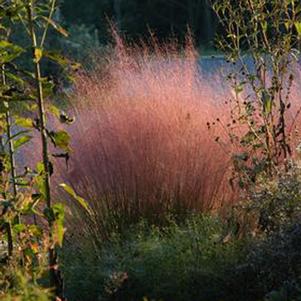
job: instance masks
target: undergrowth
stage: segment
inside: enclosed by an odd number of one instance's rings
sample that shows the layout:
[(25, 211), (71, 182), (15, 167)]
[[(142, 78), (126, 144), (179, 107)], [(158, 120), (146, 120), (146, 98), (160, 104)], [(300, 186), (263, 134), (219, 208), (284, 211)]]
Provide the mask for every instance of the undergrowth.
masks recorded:
[[(300, 245), (301, 229), (298, 215), (290, 214), (299, 210), (299, 197), (301, 190), (299, 169), (282, 174), (277, 180), (266, 183), (246, 202), (244, 202), (222, 218), (218, 216), (199, 214), (193, 215), (181, 221), (176, 221), (171, 217), (164, 227), (153, 226), (143, 219), (139, 224), (130, 226), (124, 233), (112, 233), (110, 241), (103, 242), (101, 247), (95, 247), (88, 238), (71, 245), (67, 243), (64, 264), (67, 292), (71, 300), (142, 300), (146, 297), (150, 300), (198, 300), (202, 301), (237, 300), (288, 300), (299, 300), (301, 283), (300, 278), (301, 266)], [(251, 220), (241, 217), (252, 216)], [(258, 199), (261, 194), (264, 198)]]

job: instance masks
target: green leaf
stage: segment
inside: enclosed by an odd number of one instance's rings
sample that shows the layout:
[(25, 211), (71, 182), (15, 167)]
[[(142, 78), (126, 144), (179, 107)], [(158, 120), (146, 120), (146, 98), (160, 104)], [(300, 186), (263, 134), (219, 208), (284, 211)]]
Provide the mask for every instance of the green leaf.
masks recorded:
[(15, 150), (16, 150), (22, 146), (23, 145), (29, 142), (32, 138), (33, 137), (29, 135), (25, 135), (14, 141), (14, 146)]
[(298, 21), (294, 23), (296, 29), (299, 37), (301, 37), (301, 21)]
[(10, 141), (10, 140), (14, 140), (16, 138), (20, 136), (31, 132), (28, 130), (23, 130), (18, 132), (12, 136), (11, 135), (11, 139), (9, 140), (10, 139), (7, 139), (6, 144)]
[(262, 100), (264, 113), (267, 115), (271, 113), (272, 109), (272, 99), (269, 93), (265, 91), (263, 91), (262, 94)]
[(44, 16), (42, 16), (43, 19), (54, 28), (54, 29), (65, 37), (68, 37), (69, 35), (67, 31), (61, 26), (51, 19)]
[(36, 166), (36, 169), (39, 174), (43, 174), (44, 172), (45, 171), (43, 162), (38, 162)]
[(69, 151), (70, 136), (69, 135), (66, 131), (62, 130), (61, 131), (53, 132), (51, 132), (51, 138), (55, 146), (56, 147), (60, 148), (64, 150)]
[(65, 230), (64, 227), (64, 206), (61, 204), (58, 203), (54, 205), (53, 204), (52, 209), (54, 217), (53, 232), (53, 236), (56, 244), (57, 244), (61, 247), (62, 247)]
[(237, 84), (234, 88), (236, 94), (241, 94), (239, 93), (243, 92), (244, 88), (244, 85), (242, 84)]
[(21, 86), (23, 87), (25, 84), (25, 82), (21, 77), (14, 74), (10, 72), (5, 71), (7, 72), (5, 72), (6, 77), (10, 79), (14, 82), (15, 82)]
[(26, 230), (26, 225), (24, 224), (15, 224), (13, 227), (13, 231), (17, 234), (19, 234), (24, 231)]
[(33, 128), (33, 123), (32, 119), (28, 118), (25, 118), (19, 117), (15, 120), (15, 124), (18, 126), (25, 128)]
[(71, 64), (70, 60), (69, 60), (65, 57), (59, 53), (52, 51), (45, 51), (44, 53), (45, 57), (46, 57), (63, 67), (66, 67), (70, 65)]
[(60, 117), (60, 111), (57, 107), (53, 105), (49, 105), (48, 110), (49, 108), (49, 110), (55, 117), (59, 119)]
[(240, 143), (242, 146), (246, 146), (252, 144), (256, 138), (256, 135), (251, 131), (250, 131), (241, 139)]
[(59, 65), (64, 68), (69, 68), (73, 71), (76, 71), (81, 68), (81, 64), (70, 60), (59, 53), (52, 51), (45, 51), (44, 53), (45, 57), (46, 57), (53, 61)]
[(50, 80), (46, 78), (43, 78), (41, 82), (42, 82), (43, 92), (45, 97), (49, 97), (49, 96), (53, 95), (53, 90), (55, 86), (53, 82), (53, 81)]
[(35, 238), (41, 237), (43, 233), (43, 232), (42, 228), (36, 225), (29, 225), (29, 229), (32, 234), (33, 234)]
[(1, 101), (0, 104), (0, 114), (6, 113), (8, 110), (7, 102), (3, 101)]
[(35, 178), (35, 181), (38, 189), (38, 193), (40, 194), (43, 200), (46, 200), (46, 193), (45, 176), (45, 171), (43, 162), (38, 162), (36, 166), (36, 170), (38, 174)]
[(264, 32), (266, 32), (268, 27), (268, 25), (267, 21), (263, 21), (262, 24), (262, 28)]
[(92, 214), (91, 208), (89, 206), (86, 200), (85, 200), (81, 197), (77, 195), (73, 188), (68, 185), (64, 183), (63, 183), (59, 185), (61, 187), (74, 199), (90, 214)]
[(21, 209), (21, 213), (25, 215), (28, 215), (34, 213), (34, 210), (37, 205), (41, 199), (42, 195), (40, 194), (35, 194), (35, 197), (28, 197), (23, 200), (23, 203)]
[(43, 55), (43, 52), (41, 48), (37, 47), (34, 49), (34, 56), (35, 60), (34, 58), (35, 63), (41, 62), (40, 61)]
[(22, 54), (25, 50), (21, 47), (11, 43), (5, 40), (0, 40), (0, 62), (3, 63), (7, 63), (12, 61)]

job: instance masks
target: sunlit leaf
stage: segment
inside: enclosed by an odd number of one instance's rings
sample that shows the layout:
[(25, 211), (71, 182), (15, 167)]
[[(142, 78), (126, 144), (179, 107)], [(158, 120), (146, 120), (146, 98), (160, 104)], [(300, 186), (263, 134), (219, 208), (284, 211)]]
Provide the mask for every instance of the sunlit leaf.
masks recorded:
[(262, 96), (263, 109), (265, 114), (267, 115), (271, 113), (272, 109), (272, 99), (269, 93), (265, 91), (263, 91)]
[(69, 151), (70, 136), (69, 135), (66, 131), (62, 130), (61, 131), (53, 132), (52, 131), (50, 135), (52, 140), (55, 146), (56, 147), (60, 148), (64, 150)]
[(58, 24), (53, 20), (44, 16), (42, 16), (43, 19), (52, 26), (55, 30), (61, 34), (66, 37), (68, 37), (68, 33), (63, 27)]
[(60, 66), (65, 67), (69, 66), (69, 64), (71, 64), (70, 60), (69, 60), (65, 57), (59, 53), (52, 51), (45, 51), (45, 57), (46, 57), (60, 65)]
[(37, 64), (41, 59), (43, 55), (43, 52), (41, 48), (36, 47), (34, 50), (34, 58), (36, 59), (34, 59)]
[(45, 169), (44, 170), (44, 166), (43, 162), (38, 162), (36, 166), (36, 169), (39, 174), (42, 174), (43, 173)]
[(51, 104), (51, 105), (48, 106), (48, 110), (57, 118), (59, 119), (60, 115), (60, 111), (56, 106)]
[(296, 29), (299, 37), (301, 37), (301, 21), (298, 21), (294, 23)]
[[(11, 140), (12, 140), (13, 140), (22, 135), (24, 135), (28, 133), (30, 133), (30, 131), (28, 130), (24, 130), (20, 131), (11, 136)], [(6, 144), (10, 141), (9, 139), (7, 139)]]
[(32, 119), (28, 118), (26, 118), (18, 117), (17, 119), (16, 117), (15, 124), (18, 126), (25, 128), (33, 128), (33, 123)]
[(14, 82), (15, 82), (21, 86), (24, 86), (25, 84), (25, 82), (21, 77), (14, 74), (10, 72), (5, 72), (6, 77), (13, 81)]
[(26, 225), (24, 224), (18, 223), (20, 224), (15, 224), (13, 227), (13, 231), (17, 234), (19, 234), (24, 231), (26, 230)]
[(22, 146), (23, 145), (29, 142), (32, 138), (33, 137), (29, 135), (25, 135), (14, 141), (14, 147), (16, 150)]
[(68, 185), (64, 183), (60, 184), (60, 186), (74, 199), (90, 214), (91, 214), (91, 209), (88, 204), (86, 200), (76, 194), (76, 193), (73, 189), (73, 188)]
[(62, 204), (58, 204), (58, 203), (54, 205), (53, 206), (52, 208), (54, 217), (53, 230), (53, 235), (55, 243), (62, 247), (65, 230), (64, 227), (64, 207)]
[(14, 60), (24, 52), (24, 49), (21, 47), (17, 45), (11, 43), (5, 40), (0, 40), (0, 62), (3, 63), (7, 63)]

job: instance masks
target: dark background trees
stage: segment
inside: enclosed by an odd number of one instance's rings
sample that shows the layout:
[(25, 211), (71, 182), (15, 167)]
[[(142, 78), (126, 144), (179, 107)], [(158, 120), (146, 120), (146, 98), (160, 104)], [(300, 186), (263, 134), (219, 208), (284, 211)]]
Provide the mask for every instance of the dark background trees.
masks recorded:
[(108, 39), (108, 31), (107, 31), (109, 20), (114, 22), (120, 32), (124, 33), (127, 37), (137, 39), (149, 34), (149, 31), (154, 32), (159, 39), (165, 39), (171, 36), (181, 39), (184, 37), (188, 27), (190, 28), (194, 36), (197, 45), (203, 47), (211, 47), (211, 43), (214, 38), (216, 30), (216, 19), (213, 12), (210, 7), (209, 0), (91, 0), (87, 1), (77, 0), (63, 0), (61, 4), (61, 12), (67, 27), (71, 27), (75, 25), (83, 24), (87, 26), (92, 30), (97, 30), (97, 35), (102, 43)]

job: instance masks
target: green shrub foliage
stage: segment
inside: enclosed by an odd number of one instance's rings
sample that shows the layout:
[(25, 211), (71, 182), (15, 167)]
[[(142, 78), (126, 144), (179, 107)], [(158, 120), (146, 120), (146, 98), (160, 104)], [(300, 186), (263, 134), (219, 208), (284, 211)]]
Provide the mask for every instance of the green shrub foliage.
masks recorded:
[[(46, 300), (51, 295), (64, 299), (63, 292), (63, 281), (59, 267), (57, 253), (63, 242), (64, 232), (64, 205), (52, 201), (52, 190), (51, 177), (54, 172), (52, 161), (53, 156), (66, 159), (70, 150), (69, 143), (70, 138), (67, 132), (48, 129), (47, 117), (51, 114), (62, 122), (68, 123), (69, 118), (62, 118), (62, 112), (54, 106), (50, 100), (55, 94), (55, 85), (52, 79), (43, 76), (44, 58), (51, 60), (60, 65), (63, 70), (68, 71), (73, 67), (67, 59), (45, 47), (45, 43), (49, 29), (54, 29), (62, 35), (67, 37), (67, 32), (52, 19), (57, 5), (55, 0), (49, 1), (14, 0), (1, 2), (0, 11), (1, 28), (0, 33), (0, 56), (1, 74), (0, 97), (0, 140), (1, 144), (0, 159), (0, 213), (1, 267), (1, 277), (0, 296), (7, 300)], [(33, 136), (40, 137), (37, 152), (41, 147), (41, 159), (33, 170), (25, 166), (16, 165), (16, 158), (22, 151), (22, 147), (33, 140)], [(26, 38), (26, 45), (22, 46), (15, 43), (11, 37), (19, 30), (23, 31)], [(19, 63), (22, 59), (28, 61), (27, 67)], [(50, 144), (54, 145), (55, 151), (53, 155), (50, 150)], [(44, 286), (50, 289), (45, 291)]]

